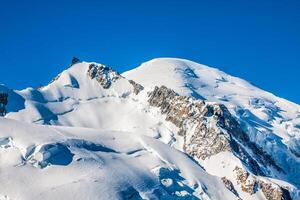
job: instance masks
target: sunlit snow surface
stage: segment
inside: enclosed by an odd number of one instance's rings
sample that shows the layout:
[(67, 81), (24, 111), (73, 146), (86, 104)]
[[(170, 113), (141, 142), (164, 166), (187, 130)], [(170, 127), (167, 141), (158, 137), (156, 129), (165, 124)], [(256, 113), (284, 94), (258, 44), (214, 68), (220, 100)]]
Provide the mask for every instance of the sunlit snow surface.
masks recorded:
[[(231, 199), (233, 194), (226, 190), (219, 178), (207, 174), (201, 167), (184, 154), (153, 138), (126, 132), (105, 131), (83, 128), (33, 125), (8, 119), (0, 119), (1, 134), (0, 143), (0, 181), (1, 185), (0, 192), (9, 199), (128, 199), (172, 198), (177, 196), (174, 192), (179, 191), (184, 193), (185, 198), (207, 197), (207, 195), (213, 199), (220, 199), (224, 195)], [(168, 185), (163, 184), (165, 177), (173, 181)]]
[[(8, 115), (0, 120), (0, 199), (198, 199), (235, 199), (234, 195), (226, 189), (220, 178), (225, 174), (232, 178), (232, 167), (244, 165), (234, 155), (228, 152), (221, 153), (204, 161), (199, 161), (203, 168), (194, 160), (178, 150), (182, 150), (181, 139), (177, 134), (178, 129), (164, 118), (156, 108), (151, 108), (147, 102), (147, 93), (156, 85), (165, 85), (180, 94), (225, 104), (233, 115), (240, 121), (250, 138), (271, 154), (289, 173), (284, 175), (276, 174), (276, 181), (283, 185), (293, 186), (284, 181), (299, 185), (300, 175), (299, 153), (300, 155), (300, 106), (275, 96), (255, 87), (243, 80), (228, 75), (216, 69), (181, 59), (162, 58), (152, 60), (131, 71), (121, 74), (126, 78), (121, 78), (114, 82), (109, 89), (105, 89), (94, 79), (88, 78), (88, 67), (91, 63), (82, 62), (74, 65), (60, 74), (52, 83), (38, 90), (30, 88), (20, 91), (13, 91), (0, 84), (0, 89), (9, 93)], [(128, 82), (130, 78), (146, 88), (137, 95), (133, 93), (134, 87)], [(259, 199), (263, 194), (249, 195), (239, 191), (242, 199)]]
[(147, 87), (153, 87), (156, 85), (164, 85), (174, 90), (179, 94), (193, 96), (196, 98), (214, 102), (219, 102), (226, 105), (230, 111), (239, 121), (243, 126), (243, 128), (253, 141), (263, 148), (267, 152), (274, 157), (277, 162), (289, 172), (287, 179), (292, 180), (300, 187), (300, 106), (284, 99), (277, 97), (272, 94), (262, 90), (239, 78), (231, 76), (217, 69), (209, 67), (190, 61), (182, 59), (166, 58), (160, 58), (144, 63), (139, 67), (123, 74), (126, 78), (131, 79)]

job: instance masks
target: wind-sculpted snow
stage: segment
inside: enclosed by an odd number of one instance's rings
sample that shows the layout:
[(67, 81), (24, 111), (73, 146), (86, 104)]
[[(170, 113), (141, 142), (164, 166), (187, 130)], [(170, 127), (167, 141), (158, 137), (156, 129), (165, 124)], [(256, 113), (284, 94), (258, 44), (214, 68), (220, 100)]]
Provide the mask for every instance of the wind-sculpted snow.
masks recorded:
[(205, 199), (266, 199), (271, 200), (300, 198), (300, 166), (299, 162), (300, 112), (299, 106), (257, 88), (243, 80), (228, 75), (216, 69), (181, 59), (163, 58), (150, 61), (131, 71), (121, 74), (102, 64), (76, 61), (46, 86), (37, 89), (29, 88), (19, 91), (10, 89), (1, 85), (0, 89), (8, 93), (7, 115), (0, 119), (0, 199)]
[[(124, 132), (106, 132), (90, 129), (32, 125), (12, 120), (0, 119), (1, 128), (0, 133), (0, 173), (0, 194), (11, 199), (128, 199), (189, 199), (193, 197), (197, 199), (201, 198), (220, 199), (224, 196), (234, 198), (231, 194), (222, 184), (221, 180), (208, 174), (197, 164), (184, 154), (157, 140), (144, 136), (143, 137)], [(172, 182), (168, 185), (163, 184), (166, 177)], [(133, 151), (140, 151), (140, 154), (132, 154)], [(215, 192), (216, 185), (219, 191)]]

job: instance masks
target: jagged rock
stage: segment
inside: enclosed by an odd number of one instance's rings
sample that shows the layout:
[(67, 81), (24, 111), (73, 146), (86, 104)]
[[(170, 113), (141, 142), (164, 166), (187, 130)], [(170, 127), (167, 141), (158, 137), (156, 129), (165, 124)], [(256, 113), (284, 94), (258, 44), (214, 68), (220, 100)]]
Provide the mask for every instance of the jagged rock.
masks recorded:
[(211, 120), (213, 125), (208, 127), (207, 124), (214, 112), (219, 112), (213, 109), (216, 107), (207, 104), (203, 101), (196, 100), (191, 97), (181, 96), (177, 95), (174, 91), (169, 89), (164, 86), (159, 87), (161, 88), (155, 87), (154, 91), (149, 94), (149, 100), (150, 105), (160, 107), (162, 114), (166, 114), (166, 120), (170, 121), (180, 128), (179, 134), (183, 136), (185, 142), (184, 146), (184, 150), (190, 155), (199, 158), (204, 159), (209, 156), (214, 155), (222, 151), (229, 150), (229, 143), (225, 135), (218, 130), (217, 130), (216, 126), (217, 121), (213, 119)]
[[(208, 157), (223, 151), (233, 151), (247, 166), (255, 175), (263, 175), (264, 173), (260, 166), (250, 153), (245, 148), (251, 149), (251, 153), (255, 154), (255, 158), (259, 161), (261, 165), (271, 165), (280, 169), (268, 154), (251, 142), (248, 136), (240, 127), (237, 121), (233, 118), (228, 110), (224, 105), (215, 103), (208, 103), (204, 101), (196, 100), (191, 97), (181, 96), (177, 95), (174, 91), (164, 86), (156, 87), (153, 91), (149, 93), (149, 97), (148, 101), (151, 106), (160, 107), (161, 113), (166, 115), (166, 119), (176, 125), (179, 129), (179, 135), (184, 136), (184, 151), (191, 156), (200, 159), (205, 159)], [(237, 167), (235, 170), (237, 177), (236, 177), (238, 184), (241, 184), (241, 190), (250, 194), (254, 194), (259, 186), (255, 177), (248, 172), (241, 168)], [(223, 178), (221, 178), (228, 189), (238, 196), (230, 180)]]
[(114, 81), (115, 81), (121, 77), (118, 73), (114, 71), (110, 68), (104, 65), (102, 65), (90, 64), (88, 70), (88, 74), (91, 79), (96, 79), (104, 89), (108, 89)]
[(133, 86), (134, 90), (134, 93), (137, 95), (140, 91), (144, 89), (145, 88), (141, 85), (132, 80), (129, 80), (129, 83)]
[(282, 188), (277, 185), (271, 183), (267, 183), (262, 181), (258, 181), (259, 187), (262, 191), (267, 200), (290, 200), (292, 199), (289, 193), (286, 189)]
[[(263, 171), (259, 165), (266, 166), (269, 165), (275, 167), (278, 171), (282, 171), (280, 167), (276, 164), (270, 155), (269, 155), (254, 143), (250, 141), (249, 137), (242, 129), (237, 121), (232, 116), (225, 105), (217, 103), (209, 103), (202, 100), (197, 100), (192, 97), (184, 96), (180, 96), (170, 89), (164, 86), (156, 87), (153, 91), (149, 93), (149, 97), (148, 101), (151, 106), (159, 107), (162, 114), (166, 114), (166, 120), (170, 121), (180, 129), (178, 134), (184, 137), (184, 150), (189, 155), (203, 160), (222, 151), (233, 151), (242, 161), (246, 163), (253, 173), (257, 175), (265, 175), (264, 169)], [(250, 154), (257, 156), (255, 161)], [(251, 154), (247, 150), (245, 149), (251, 149)], [(260, 165), (256, 162), (259, 161)]]
[(73, 57), (71, 62), (71, 66), (80, 62), (80, 61), (77, 57)]
[(249, 176), (251, 175), (246, 171), (239, 167), (236, 167), (234, 170), (236, 174), (237, 177), (236, 178), (238, 184), (241, 184), (241, 189), (245, 192), (249, 193), (250, 194), (254, 194), (256, 191), (257, 183), (253, 176)]
[[(223, 182), (226, 188), (236, 195), (238, 197), (239, 196), (237, 192), (234, 187), (233, 183), (228, 179), (226, 177), (222, 177), (221, 179)], [(240, 198), (238, 199), (240, 200)]]
[(261, 168), (257, 162), (257, 161), (253, 159), (251, 155), (247, 152), (247, 150), (234, 139), (232, 139), (231, 142), (231, 148), (237, 157), (243, 161), (245, 163), (246, 163), (249, 170), (256, 175), (265, 175), (265, 173)]
[(2, 116), (2, 117), (6, 115), (7, 112), (5, 108), (4, 107), (0, 107), (0, 116)]
[[(148, 101), (151, 106), (159, 107), (162, 114), (166, 114), (166, 120), (170, 121), (179, 128), (178, 134), (184, 137), (184, 141), (183, 150), (189, 155), (195, 158), (203, 160), (211, 156), (224, 151), (232, 151), (246, 166), (254, 175), (266, 175), (268, 172), (264, 166), (271, 166), (279, 171), (284, 173), (282, 169), (277, 165), (270, 155), (265, 152), (253, 142), (251, 141), (249, 137), (242, 129), (239, 124), (224, 105), (217, 103), (211, 103), (201, 100), (197, 100), (192, 97), (180, 96), (173, 91), (164, 86), (156, 87), (153, 91), (149, 93), (149, 97)], [(244, 169), (238, 167), (235, 169), (237, 182), (241, 185), (241, 189), (250, 194), (254, 194), (261, 186), (266, 197), (281, 195), (282, 199), (284, 195), (289, 198), (289, 191), (281, 189), (273, 190), (258, 182), (256, 178)], [(236, 192), (230, 181), (223, 178), (224, 184), (231, 190)], [(271, 182), (266, 183), (278, 188), (279, 186)]]
[(0, 93), (0, 116), (5, 116), (7, 111), (6, 112), (6, 108), (5, 108), (8, 102), (8, 94), (6, 93)]
[(258, 179), (251, 175), (246, 171), (239, 167), (236, 167), (234, 170), (237, 176), (237, 183), (241, 185), (241, 189), (245, 192), (246, 192), (250, 194), (254, 194), (259, 188), (263, 193), (264, 195), (267, 200), (290, 200), (292, 199), (290, 195), (288, 190), (277, 185), (277, 184), (270, 182), (266, 182)]
[(8, 94), (6, 93), (0, 93), (0, 103), (6, 106), (8, 102)]

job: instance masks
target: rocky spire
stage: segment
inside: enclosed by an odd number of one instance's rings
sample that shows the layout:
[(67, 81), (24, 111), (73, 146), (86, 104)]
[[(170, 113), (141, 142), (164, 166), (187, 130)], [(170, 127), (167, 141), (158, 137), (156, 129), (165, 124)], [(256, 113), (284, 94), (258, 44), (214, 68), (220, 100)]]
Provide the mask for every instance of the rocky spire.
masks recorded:
[(5, 106), (7, 105), (8, 101), (8, 94), (6, 93), (0, 92), (0, 116), (5, 116), (6, 112), (6, 110)]
[(76, 57), (73, 57), (71, 62), (71, 66), (80, 62), (80, 59)]

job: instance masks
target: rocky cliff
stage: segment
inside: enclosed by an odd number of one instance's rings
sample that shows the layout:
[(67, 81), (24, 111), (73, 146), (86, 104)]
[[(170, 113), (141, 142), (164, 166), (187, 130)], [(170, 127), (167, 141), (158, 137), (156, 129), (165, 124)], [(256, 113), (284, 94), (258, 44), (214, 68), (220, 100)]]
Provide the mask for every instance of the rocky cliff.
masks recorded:
[[(268, 167), (275, 168), (278, 172), (283, 172), (280, 166), (277, 165), (273, 158), (254, 143), (250, 141), (249, 137), (242, 129), (239, 124), (224, 105), (217, 103), (213, 103), (187, 96), (181, 96), (164, 86), (157, 87), (149, 93), (149, 104), (160, 109), (162, 114), (166, 116), (166, 120), (171, 122), (179, 128), (179, 135), (184, 138), (183, 150), (188, 154), (196, 159), (200, 159), (204, 160), (209, 157), (225, 151), (230, 151), (245, 164), (245, 169), (236, 167), (236, 182), (241, 185), (243, 191), (252, 194), (256, 192), (258, 187), (265, 195), (266, 199), (270, 200), (291, 199), (287, 189), (281, 187), (274, 183), (261, 181), (253, 177), (256, 175), (264, 176), (269, 175)], [(234, 194), (238, 195), (231, 182), (223, 176), (224, 183)], [(254, 174), (250, 182), (248, 170)]]

